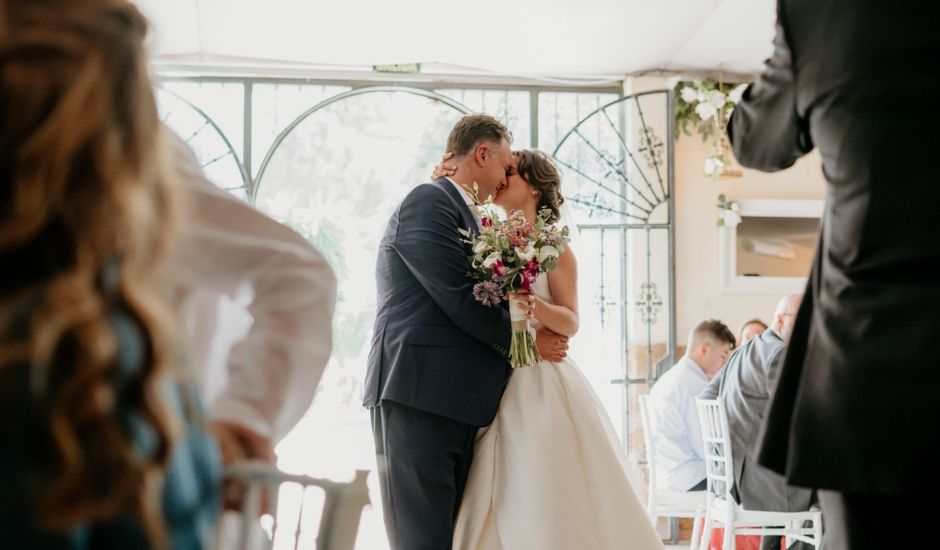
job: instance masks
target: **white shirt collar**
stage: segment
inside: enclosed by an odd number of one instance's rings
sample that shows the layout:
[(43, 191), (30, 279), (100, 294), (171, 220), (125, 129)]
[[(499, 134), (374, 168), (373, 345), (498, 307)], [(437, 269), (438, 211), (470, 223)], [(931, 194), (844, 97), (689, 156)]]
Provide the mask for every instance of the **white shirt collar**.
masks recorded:
[[(473, 198), (468, 191), (455, 181), (449, 177), (445, 176), (448, 181), (457, 188), (461, 195), (464, 199), (466, 204), (471, 207), (476, 206)], [(471, 212), (473, 212), (473, 208), (471, 208)]]
[(708, 381), (708, 378), (704, 371), (692, 358), (687, 355), (685, 355), (679, 360), (678, 364), (689, 370), (695, 374), (695, 375), (703, 380)]

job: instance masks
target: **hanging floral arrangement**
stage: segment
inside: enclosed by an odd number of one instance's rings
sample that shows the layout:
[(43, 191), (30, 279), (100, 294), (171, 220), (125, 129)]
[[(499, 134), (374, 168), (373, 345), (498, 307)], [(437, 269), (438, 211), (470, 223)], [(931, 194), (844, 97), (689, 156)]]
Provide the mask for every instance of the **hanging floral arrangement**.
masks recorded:
[(694, 132), (701, 136), (703, 142), (712, 141), (712, 148), (704, 164), (704, 172), (714, 180), (727, 173), (732, 160), (725, 127), (735, 106), (739, 103), (748, 84), (729, 84), (708, 80), (698, 80), (689, 82), (680, 82), (676, 96), (676, 120), (677, 130), (690, 136)]

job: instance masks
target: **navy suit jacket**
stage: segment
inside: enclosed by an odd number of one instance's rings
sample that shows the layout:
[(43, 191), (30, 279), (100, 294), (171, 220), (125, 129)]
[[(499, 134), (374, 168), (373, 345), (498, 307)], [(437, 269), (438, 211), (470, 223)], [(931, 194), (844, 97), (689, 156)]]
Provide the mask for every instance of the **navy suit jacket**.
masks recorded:
[(474, 281), (468, 277), (470, 249), (457, 230), (464, 229), (477, 233), (477, 225), (460, 192), (444, 177), (434, 182), (419, 185), (408, 194), (391, 217), (379, 248), (377, 263), (377, 312), (365, 383), (364, 406), (374, 406), (390, 401), (476, 426), (488, 425), (494, 418), (502, 393), (511, 371), (508, 364), (508, 352), (511, 333), (508, 313), (503, 308), (482, 306), (473, 296)]

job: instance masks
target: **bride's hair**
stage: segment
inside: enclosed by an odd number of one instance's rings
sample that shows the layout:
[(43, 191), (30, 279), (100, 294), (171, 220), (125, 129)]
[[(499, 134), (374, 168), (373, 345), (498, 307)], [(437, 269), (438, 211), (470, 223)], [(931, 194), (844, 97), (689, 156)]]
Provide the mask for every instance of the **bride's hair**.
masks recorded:
[(518, 169), (519, 175), (528, 183), (540, 192), (538, 210), (546, 208), (552, 212), (547, 222), (554, 223), (559, 219), (561, 206), (565, 201), (560, 191), (561, 177), (559, 170), (549, 156), (537, 150), (529, 149), (517, 151), (513, 154), (519, 158)]
[[(142, 43), (148, 27), (136, 7), (123, 0), (17, 2), (0, 0), (0, 265), (0, 390), (0, 402), (10, 403), (9, 391), (17, 391), (15, 365), (27, 365), (33, 412), (4, 409), (2, 423), (18, 423), (18, 415), (38, 417), (39, 432), (31, 435), (29, 476), (37, 490), (30, 514), (48, 529), (67, 529), (81, 522), (103, 520), (126, 512), (139, 518), (150, 535), (159, 541), (161, 479), (175, 428), (164, 404), (165, 383), (173, 357), (172, 326), (160, 276), (175, 223), (175, 195), (163, 151), (162, 132)], [(119, 338), (114, 321), (117, 312), (126, 312), (137, 326), (141, 351), (131, 372), (117, 372), (122, 350), (127, 354), (127, 338)], [(146, 447), (135, 446), (131, 430), (139, 431), (149, 430)]]

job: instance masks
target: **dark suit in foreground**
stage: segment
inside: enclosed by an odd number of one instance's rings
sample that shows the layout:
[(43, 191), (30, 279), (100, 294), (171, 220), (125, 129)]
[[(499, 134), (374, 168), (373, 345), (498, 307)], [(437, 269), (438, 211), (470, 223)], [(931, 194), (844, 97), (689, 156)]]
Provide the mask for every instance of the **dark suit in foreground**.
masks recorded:
[(937, 3), (926, 0), (780, 0), (774, 52), (761, 78), (747, 91), (728, 125), (735, 156), (742, 165), (769, 171), (786, 168), (814, 147), (819, 149), (828, 185), (824, 218), (815, 262), (767, 418), (759, 461), (786, 476), (791, 484), (830, 490), (820, 493), (831, 548), (900, 548), (907, 530), (885, 528), (889, 525), (926, 525), (927, 496), (940, 488), (940, 473), (935, 466), (940, 433), (935, 424), (940, 415), (940, 264), (940, 139), (940, 35)]

